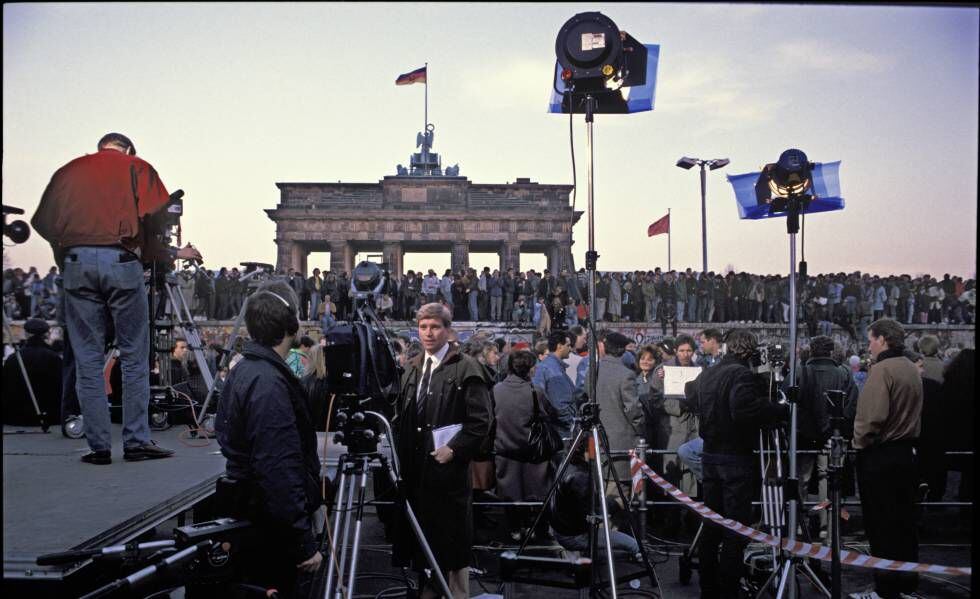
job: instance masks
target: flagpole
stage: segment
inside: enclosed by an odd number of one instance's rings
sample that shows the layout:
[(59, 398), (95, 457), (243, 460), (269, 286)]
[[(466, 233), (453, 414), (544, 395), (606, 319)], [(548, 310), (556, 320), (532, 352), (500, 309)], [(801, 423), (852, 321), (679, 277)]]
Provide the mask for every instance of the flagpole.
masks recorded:
[(424, 84), (425, 82), (425, 107), (424, 116), (423, 135), (427, 131), (428, 119), (427, 115), (428, 85), (428, 80), (427, 61), (425, 64), (425, 74), (426, 78)]
[(668, 272), (672, 270), (671, 265), (671, 246), (670, 241), (671, 233), (670, 210), (668, 207), (668, 229), (667, 234), (668, 232)]

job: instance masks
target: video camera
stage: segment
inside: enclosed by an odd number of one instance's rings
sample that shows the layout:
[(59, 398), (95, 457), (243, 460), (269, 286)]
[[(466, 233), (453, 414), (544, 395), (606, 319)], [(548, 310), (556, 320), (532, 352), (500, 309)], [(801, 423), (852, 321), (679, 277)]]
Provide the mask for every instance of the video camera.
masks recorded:
[(286, 277), (275, 274), (273, 265), (267, 263), (253, 262), (242, 262), (239, 264), (245, 268), (238, 281), (246, 283), (245, 295), (249, 296), (264, 283), (271, 280), (281, 280), (285, 281)]
[(785, 348), (780, 344), (760, 344), (756, 348), (751, 361), (751, 367), (756, 374), (775, 373), (777, 377), (781, 378), (782, 367), (787, 363), (787, 353)]
[(336, 439), (355, 453), (371, 452), (376, 449), (379, 436), (383, 431), (372, 428), (365, 417), (365, 411), (375, 411), (390, 419), (393, 414), (393, 405), (399, 391), (401, 372), (392, 343), (374, 311), (375, 296), (381, 293), (387, 283), (381, 269), (376, 263), (363, 261), (354, 268), (351, 279), (351, 295), (354, 299), (355, 309), (350, 323), (334, 325), (323, 331), (325, 343), (324, 356), (326, 363), (330, 364), (327, 375), (330, 390), (340, 402), (331, 418), (341, 432)]
[(161, 270), (170, 271), (174, 269), (174, 261), (168, 251), (173, 247), (181, 247), (181, 227), (180, 220), (183, 214), (183, 201), (184, 191), (179, 189), (171, 193), (164, 208), (143, 218), (143, 226), (147, 240), (145, 251), (143, 258), (144, 263), (151, 263), (165, 267)]
[(785, 369), (787, 358), (786, 349), (780, 344), (761, 344), (756, 347), (750, 362), (750, 368), (756, 376), (756, 391), (760, 397), (763, 396), (774, 402), (782, 402), (787, 400), (781, 388), (781, 384), (785, 377)]
[(17, 220), (7, 223), (7, 215), (12, 214), (19, 215), (24, 214), (24, 210), (19, 208), (4, 205), (2, 206), (3, 222), (3, 235), (11, 239), (14, 244), (20, 244), (25, 242), (30, 236), (31, 231), (29, 226), (24, 220)]

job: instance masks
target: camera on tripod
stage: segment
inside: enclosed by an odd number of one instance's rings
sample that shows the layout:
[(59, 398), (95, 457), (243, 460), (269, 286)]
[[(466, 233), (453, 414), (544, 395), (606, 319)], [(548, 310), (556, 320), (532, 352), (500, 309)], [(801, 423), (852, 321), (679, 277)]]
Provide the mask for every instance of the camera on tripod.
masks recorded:
[(782, 378), (782, 370), (786, 363), (788, 358), (786, 350), (781, 344), (760, 344), (756, 348), (751, 361), (751, 367), (754, 372), (758, 374), (773, 374), (780, 379)]
[(327, 377), (329, 387), (339, 403), (330, 417), (338, 432), (335, 438), (353, 453), (370, 453), (376, 451), (379, 435), (383, 433), (373, 419), (368, 418), (367, 411), (375, 411), (389, 419), (393, 414), (393, 403), (399, 391), (401, 370), (393, 347), (374, 310), (375, 297), (384, 289), (386, 281), (379, 265), (364, 260), (353, 269), (351, 280), (351, 294), (355, 302), (354, 314), (349, 324), (335, 324), (324, 331), (324, 357), (329, 366)]
[(183, 201), (184, 191), (179, 189), (170, 194), (168, 202), (163, 209), (148, 217), (146, 222), (148, 235), (153, 235), (162, 247), (170, 247), (176, 237), (176, 243), (179, 247), (181, 235), (180, 220), (183, 214)]
[(244, 267), (244, 272), (240, 280), (247, 281), (246, 295), (250, 295), (264, 283), (276, 277), (273, 265), (267, 263), (253, 262), (241, 262), (240, 265)]

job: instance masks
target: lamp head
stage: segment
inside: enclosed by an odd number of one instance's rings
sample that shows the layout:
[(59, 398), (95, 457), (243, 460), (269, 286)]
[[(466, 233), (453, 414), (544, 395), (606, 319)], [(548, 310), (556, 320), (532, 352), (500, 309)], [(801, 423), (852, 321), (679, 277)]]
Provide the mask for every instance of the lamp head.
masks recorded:
[(776, 163), (772, 165), (767, 165), (770, 177), (769, 182), (770, 189), (775, 196), (785, 198), (804, 194), (811, 186), (812, 182), (811, 175), (813, 164), (809, 162), (805, 153), (797, 149), (790, 149), (783, 152)]
[(592, 89), (600, 89), (623, 68), (623, 40), (619, 29), (611, 19), (598, 12), (583, 12), (575, 15), (562, 26), (556, 39), (555, 47), (557, 60), (563, 69), (562, 79), (567, 82), (576, 81)]
[(685, 156), (677, 161), (676, 166), (683, 168), (687, 170), (697, 165), (698, 164), (698, 160), (694, 158), (687, 157)]
[(373, 262), (367, 261), (363, 261), (354, 267), (351, 278), (351, 287), (355, 294), (378, 294), (382, 290), (384, 283), (383, 274), (380, 266)]

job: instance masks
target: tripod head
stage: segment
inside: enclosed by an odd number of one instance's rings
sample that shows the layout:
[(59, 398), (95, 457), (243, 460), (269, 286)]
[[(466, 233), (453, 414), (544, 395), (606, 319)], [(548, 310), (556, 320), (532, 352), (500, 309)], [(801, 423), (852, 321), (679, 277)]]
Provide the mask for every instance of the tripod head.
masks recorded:
[(334, 438), (335, 442), (344, 446), (350, 455), (370, 455), (379, 453), (378, 445), (382, 435), (386, 436), (392, 449), (391, 454), (395, 475), (400, 471), (397, 453), (394, 449), (394, 437), (391, 423), (385, 415), (369, 409), (371, 400), (349, 395), (340, 398), (341, 403), (334, 418), (339, 429)]

